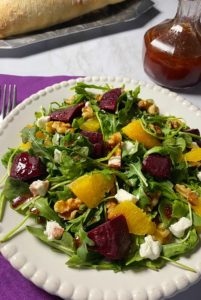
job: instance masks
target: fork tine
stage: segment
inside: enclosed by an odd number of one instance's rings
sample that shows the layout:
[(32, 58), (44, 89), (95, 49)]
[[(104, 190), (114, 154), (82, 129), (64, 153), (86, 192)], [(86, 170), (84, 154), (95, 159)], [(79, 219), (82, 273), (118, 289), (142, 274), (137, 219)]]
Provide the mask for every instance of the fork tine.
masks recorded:
[(5, 115), (5, 106), (6, 92), (7, 87), (5, 83), (4, 85), (3, 93), (2, 108), (2, 116), (4, 119)]
[(8, 99), (7, 104), (6, 115), (8, 115), (9, 111), (10, 113), (11, 101), (11, 84), (9, 84), (8, 91)]
[(14, 109), (16, 105), (16, 85), (14, 85), (13, 90), (12, 104), (11, 110), (12, 109)]

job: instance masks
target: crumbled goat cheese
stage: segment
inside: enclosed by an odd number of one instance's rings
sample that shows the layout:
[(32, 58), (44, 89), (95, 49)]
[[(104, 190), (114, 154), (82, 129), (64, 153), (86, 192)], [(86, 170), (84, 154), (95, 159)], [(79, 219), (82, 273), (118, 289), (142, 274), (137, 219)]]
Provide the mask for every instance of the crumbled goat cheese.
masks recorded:
[(197, 178), (198, 176), (199, 181), (201, 181), (201, 171), (197, 173)]
[(169, 229), (172, 233), (172, 234), (178, 238), (181, 238), (184, 234), (186, 229), (190, 228), (192, 225), (192, 221), (189, 219), (185, 217), (183, 217), (179, 219), (179, 221), (173, 224), (169, 227)]
[(88, 101), (85, 102), (85, 107), (89, 107), (90, 106), (90, 102)]
[(49, 186), (49, 182), (48, 180), (44, 181), (40, 180), (35, 180), (37, 181), (32, 182), (30, 186), (29, 187), (29, 188), (31, 192), (34, 197), (37, 196), (45, 196), (46, 192), (47, 193)]
[(55, 221), (47, 221), (46, 227), (46, 231), (45, 229), (44, 234), (48, 236), (48, 240), (52, 240), (61, 238), (62, 234), (63, 236), (64, 229)]
[(55, 162), (60, 164), (61, 163), (62, 153), (60, 150), (56, 149), (54, 151), (54, 160)]
[(116, 198), (118, 202), (122, 202), (127, 200), (128, 201), (134, 201), (136, 200), (134, 196), (135, 195), (133, 195), (125, 190), (123, 189), (119, 189), (115, 196), (114, 197)]
[(140, 251), (139, 249), (140, 256), (144, 258), (148, 258), (152, 260), (158, 259), (157, 258), (160, 256), (161, 248), (162, 250), (161, 245), (159, 241), (154, 241), (151, 235), (149, 235), (145, 237), (145, 241), (144, 243), (140, 245)]
[(119, 169), (121, 166), (121, 156), (117, 155), (118, 156), (112, 156), (108, 161), (108, 166)]
[(44, 128), (45, 124), (49, 121), (50, 121), (50, 116), (44, 116), (40, 117), (38, 120), (37, 118), (36, 125), (40, 128)]
[(134, 153), (135, 149), (135, 147), (133, 143), (129, 141), (125, 141), (123, 144), (123, 150), (124, 150), (129, 154), (127, 155), (132, 155)]

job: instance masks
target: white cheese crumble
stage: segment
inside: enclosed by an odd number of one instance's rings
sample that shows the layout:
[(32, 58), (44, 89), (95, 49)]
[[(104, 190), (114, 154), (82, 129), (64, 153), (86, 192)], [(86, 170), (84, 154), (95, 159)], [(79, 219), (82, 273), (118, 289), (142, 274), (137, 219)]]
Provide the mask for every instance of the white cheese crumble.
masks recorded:
[(119, 169), (121, 166), (121, 156), (117, 155), (118, 156), (112, 156), (108, 161), (108, 166)]
[(154, 241), (151, 235), (149, 235), (145, 237), (145, 241), (144, 243), (140, 245), (140, 249), (139, 252), (141, 257), (146, 258), (153, 260), (159, 258), (161, 250), (161, 245), (159, 241)]
[(37, 181), (32, 182), (30, 186), (29, 187), (29, 188), (31, 192), (34, 197), (37, 196), (45, 196), (46, 192), (47, 193), (49, 186), (49, 182), (48, 180), (44, 181), (40, 180), (35, 180)]
[(48, 236), (48, 240), (52, 240), (61, 238), (62, 234), (63, 236), (64, 229), (55, 221), (47, 221), (46, 227), (46, 231), (45, 229), (44, 234)]
[(37, 118), (36, 125), (40, 128), (44, 128), (46, 123), (49, 121), (50, 121), (50, 116), (44, 116), (40, 117), (38, 120)]
[(197, 173), (197, 178), (198, 176), (199, 181), (201, 181), (201, 171)]
[(54, 160), (55, 162), (60, 164), (61, 163), (62, 153), (60, 150), (56, 149), (54, 151)]
[(178, 238), (181, 238), (184, 234), (186, 229), (190, 228), (192, 225), (192, 221), (189, 219), (185, 217), (183, 217), (179, 219), (179, 221), (173, 224), (169, 227), (169, 229), (172, 233), (172, 234)]
[(134, 153), (135, 149), (135, 147), (133, 143), (129, 141), (125, 141), (123, 144), (123, 150), (125, 150), (126, 151), (128, 155), (132, 155)]
[(91, 102), (87, 101), (86, 100), (85, 107), (89, 107), (90, 105), (90, 103)]
[(115, 199), (119, 202), (128, 201), (134, 201), (136, 200), (134, 196), (135, 195), (133, 195), (125, 190), (123, 189), (119, 189), (115, 196), (114, 195)]

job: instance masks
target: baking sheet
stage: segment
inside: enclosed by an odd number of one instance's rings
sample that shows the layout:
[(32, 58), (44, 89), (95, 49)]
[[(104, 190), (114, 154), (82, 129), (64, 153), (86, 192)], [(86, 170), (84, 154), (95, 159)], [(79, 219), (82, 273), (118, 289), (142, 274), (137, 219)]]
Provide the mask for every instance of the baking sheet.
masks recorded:
[(125, 2), (110, 6), (95, 12), (89, 14), (82, 17), (77, 18), (64, 24), (55, 26), (50, 29), (45, 30), (34, 33), (19, 36), (3, 40), (0, 40), (0, 49), (12, 49), (26, 46), (35, 43), (48, 40), (53, 39), (60, 37), (67, 36), (101, 27), (104, 27), (120, 23), (132, 21), (144, 13), (152, 7), (154, 3), (150, 0), (127, 0)]

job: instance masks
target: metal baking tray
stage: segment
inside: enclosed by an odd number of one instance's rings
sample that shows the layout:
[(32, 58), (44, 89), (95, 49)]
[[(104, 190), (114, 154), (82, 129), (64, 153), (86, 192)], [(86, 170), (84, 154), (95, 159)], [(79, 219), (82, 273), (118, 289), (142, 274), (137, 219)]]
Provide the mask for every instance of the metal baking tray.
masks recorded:
[(57, 38), (71, 35), (101, 27), (105, 27), (120, 23), (132, 21), (150, 9), (154, 4), (151, 0), (126, 0), (128, 1), (114, 5), (112, 5), (100, 10), (78, 18), (60, 25), (55, 26), (45, 30), (29, 34), (19, 36), (3, 40), (0, 40), (0, 49), (12, 49), (22, 47), (39, 42)]

